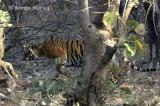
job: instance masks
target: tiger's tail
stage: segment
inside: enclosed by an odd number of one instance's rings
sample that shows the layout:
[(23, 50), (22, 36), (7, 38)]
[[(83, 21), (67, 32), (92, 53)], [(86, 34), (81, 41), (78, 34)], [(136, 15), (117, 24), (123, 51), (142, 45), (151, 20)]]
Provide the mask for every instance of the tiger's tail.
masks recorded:
[(148, 67), (148, 66), (145, 68), (138, 66), (134, 64), (130, 64), (130, 67), (133, 69), (135, 69), (135, 71), (146, 72), (151, 72), (156, 71), (158, 70), (154, 67)]

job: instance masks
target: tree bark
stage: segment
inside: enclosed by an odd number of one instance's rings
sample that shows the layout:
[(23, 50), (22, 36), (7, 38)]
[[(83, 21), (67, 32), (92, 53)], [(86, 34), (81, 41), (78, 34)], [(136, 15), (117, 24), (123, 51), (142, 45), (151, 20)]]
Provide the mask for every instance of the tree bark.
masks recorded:
[(83, 0), (85, 1), (80, 1), (81, 10), (83, 10), (80, 17), (81, 23), (80, 22), (81, 26), (81, 27), (84, 33), (84, 34), (83, 38), (84, 36), (85, 52), (86, 64), (83, 68), (83, 72), (82, 75), (83, 75), (85, 80), (89, 80), (89, 79), (91, 75), (91, 73), (93, 73), (94, 72), (99, 61), (104, 53), (105, 49), (99, 38), (96, 34), (96, 29), (95, 27), (90, 20), (90, 18), (88, 10), (88, 0)]
[[(80, 92), (82, 92), (78, 94), (84, 94), (88, 99), (89, 100), (85, 99), (90, 103), (85, 104), (91, 106), (96, 106), (96, 94), (94, 93), (90, 93), (90, 90), (88, 90), (88, 86), (89, 87), (93, 88), (92, 87), (91, 85), (96, 85), (96, 87), (99, 86), (100, 83), (98, 82), (101, 82), (101, 74), (104, 78), (105, 76), (106, 71), (105, 68), (106, 66), (112, 58), (117, 48), (118, 47), (114, 47), (114, 48), (104, 45), (101, 40), (99, 35), (96, 35), (96, 30), (97, 30), (93, 24), (92, 25), (91, 19), (89, 13), (88, 6), (89, 8), (88, 1), (89, 0), (82, 0), (84, 1), (80, 1), (81, 10), (83, 10), (80, 17), (81, 27), (84, 33), (85, 49), (85, 59), (86, 63), (83, 68), (82, 76), (83, 80), (83, 86), (79, 87), (80, 89), (81, 87)], [(92, 96), (92, 98), (89, 97)], [(111, 36), (110, 34), (109, 36)], [(87, 97), (86, 95), (87, 93)]]
[[(83, 96), (86, 96), (82, 98), (84, 98), (86, 103), (85, 105), (88, 106), (97, 106), (98, 103), (96, 103), (96, 96), (97, 98), (96, 90), (100, 88), (101, 85), (105, 79), (107, 74), (106, 67), (112, 58), (116, 51), (119, 45), (119, 43), (112, 47), (108, 46), (109, 45), (104, 45), (100, 39), (100, 36), (102, 35), (96, 35), (96, 27), (92, 24), (91, 19), (89, 13), (89, 8), (88, 10), (89, 5), (88, 4), (88, 0), (80, 0), (79, 2), (82, 11), (80, 17), (80, 21), (81, 27), (83, 31), (84, 35), (83, 37), (85, 42), (85, 56), (84, 56), (86, 63), (83, 68), (82, 76), (83, 80), (82, 84), (79, 87), (78, 85), (79, 90), (78, 88), (77, 98), (79, 98)], [(120, 10), (116, 9), (119, 8), (120, 1), (114, 0), (113, 1), (108, 3), (111, 5), (109, 9), (108, 10), (114, 12), (112, 11), (116, 12)], [(128, 16), (133, 6), (129, 7), (131, 5), (128, 5), (125, 12), (123, 19), (125, 21), (124, 24), (125, 24), (128, 18)], [(125, 25), (119, 25), (124, 27), (118, 29), (122, 33), (120, 34), (125, 35), (126, 31), (125, 29)], [(106, 34), (111, 34), (110, 32)], [(113, 35), (109, 35), (107, 36), (111, 36)]]
[[(1, 70), (0, 74), (1, 74), (0, 76), (3, 77), (5, 76), (3, 74), (2, 76), (4, 70), (7, 74), (9, 79), (13, 84), (14, 86), (11, 87), (15, 87), (15, 83), (14, 78), (15, 80), (18, 76), (19, 75), (15, 72), (13, 67), (11, 63), (7, 62), (2, 59), (4, 55), (4, 37), (5, 39), (4, 34), (4, 28), (5, 26), (3, 24), (2, 22), (0, 25), (0, 72)], [(1, 79), (3, 79), (2, 77)]]

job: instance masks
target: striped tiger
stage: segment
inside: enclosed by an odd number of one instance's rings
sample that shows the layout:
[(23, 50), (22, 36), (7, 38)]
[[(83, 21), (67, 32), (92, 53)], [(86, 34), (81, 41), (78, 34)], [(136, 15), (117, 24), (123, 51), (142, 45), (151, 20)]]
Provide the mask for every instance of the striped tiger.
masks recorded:
[[(69, 63), (65, 66), (75, 66), (79, 67), (83, 65), (84, 63), (83, 59), (84, 45), (83, 40), (65, 40), (61, 38), (51, 38), (50, 40), (34, 45), (30, 46), (27, 51), (24, 55), (23, 58), (24, 56), (23, 60), (33, 60), (34, 58), (41, 57), (46, 57), (56, 59), (57, 57), (59, 62), (60, 63), (56, 64), (57, 70), (60, 70), (60, 67), (64, 65), (64, 60), (67, 59), (67, 63)], [(152, 68), (142, 68), (132, 63), (129, 63), (129, 66), (137, 71), (144, 72), (152, 71), (156, 71), (156, 68), (150, 67)]]
[(64, 66), (64, 60), (67, 59), (67, 63), (70, 63), (66, 66), (70, 65), (68, 66), (75, 66), (79, 67), (82, 66), (83, 62), (83, 57), (84, 45), (83, 40), (65, 40), (61, 38), (51, 38), (50, 40), (40, 43), (36, 45), (33, 45), (28, 48), (28, 53), (27, 51), (24, 55), (24, 59), (27, 60), (31, 60), (38, 57), (46, 57), (55, 59), (56, 58), (60, 59), (60, 63), (56, 65), (58, 66), (57, 67), (59, 66), (60, 68), (63, 64)]

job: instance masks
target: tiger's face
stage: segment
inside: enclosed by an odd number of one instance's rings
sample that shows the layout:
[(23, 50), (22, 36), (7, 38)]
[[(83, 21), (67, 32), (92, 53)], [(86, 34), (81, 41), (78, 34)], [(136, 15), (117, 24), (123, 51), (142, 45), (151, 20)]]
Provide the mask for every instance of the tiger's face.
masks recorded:
[(24, 53), (23, 57), (25, 57), (21, 60), (33, 60), (37, 58), (39, 53), (37, 49), (39, 47), (37, 46), (32, 46), (27, 48), (27, 52), (25, 53)]

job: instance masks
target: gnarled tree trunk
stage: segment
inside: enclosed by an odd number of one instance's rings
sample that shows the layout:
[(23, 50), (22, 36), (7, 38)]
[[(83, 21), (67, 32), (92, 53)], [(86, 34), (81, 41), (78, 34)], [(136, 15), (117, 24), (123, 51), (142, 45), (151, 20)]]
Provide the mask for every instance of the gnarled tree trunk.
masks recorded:
[[(80, 3), (81, 8), (82, 12), (80, 18), (81, 26), (84, 33), (85, 49), (85, 59), (86, 63), (84, 67), (83, 68), (82, 76), (83, 80), (83, 86), (80, 86), (80, 92), (79, 94), (83, 94), (85, 98), (86, 104), (84, 105), (95, 106), (96, 106), (96, 93), (92, 90), (95, 88), (99, 87), (101, 83), (102, 81), (103, 83), (106, 74), (106, 70), (105, 69), (108, 63), (109, 63), (117, 49), (117, 47), (111, 47), (107, 46), (102, 43), (101, 36), (96, 35), (96, 27), (92, 24), (91, 19), (89, 13), (89, 9), (86, 9), (89, 7), (88, 2), (88, 0), (82, 0), (84, 1), (79, 1)], [(109, 32), (104, 33), (107, 34), (104, 36), (108, 36), (109, 39), (111, 35), (111, 33)], [(102, 17), (101, 20), (102, 22)], [(79, 95), (81, 96), (83, 95)]]
[(13, 82), (14, 86), (11, 87), (15, 87), (15, 83), (14, 79), (18, 77), (18, 74), (15, 72), (13, 67), (11, 63), (7, 62), (2, 59), (4, 55), (4, 25), (1, 21), (0, 26), (0, 74), (1, 78), (0, 79), (3, 79), (1, 80), (5, 79), (3, 72), (4, 70), (6, 74), (7, 73), (9, 80)]
[[(81, 12), (80, 19), (80, 21), (81, 27), (84, 33), (85, 49), (85, 59), (86, 63), (83, 69), (82, 75), (83, 81), (81, 85), (80, 84), (77, 90), (77, 100), (84, 100), (82, 101), (87, 103), (83, 104), (82, 102), (82, 105), (89, 106), (97, 106), (98, 104), (96, 101), (97, 93), (96, 95), (96, 90), (98, 90), (101, 86), (101, 85), (105, 80), (107, 72), (106, 67), (112, 58), (116, 51), (118, 47), (119, 43), (115, 44), (114, 46), (106, 45), (103, 44), (101, 38), (101, 36), (109, 36), (106, 38), (111, 38), (111, 39), (104, 39), (108, 41), (110, 40), (112, 41), (112, 34), (111, 30), (108, 30), (106, 26), (102, 25), (103, 26), (105, 27), (106, 33), (102, 33), (101, 35), (96, 35), (96, 28), (91, 21), (90, 14), (89, 16), (89, 11), (88, 6), (89, 8), (88, 0), (79, 0)], [(108, 9), (109, 11), (116, 12), (120, 10), (118, 10), (119, 8), (120, 0), (112, 0), (112, 2), (109, 2), (104, 0), (104, 2), (106, 2), (111, 5), (109, 8), (105, 8)], [(124, 14), (125, 14), (123, 18), (124, 23), (126, 23), (129, 14), (133, 6), (129, 7), (131, 5), (128, 5)], [(118, 26), (123, 26), (123, 27), (119, 29), (124, 36), (125, 32), (125, 26), (121, 25)], [(100, 15), (98, 18), (98, 20), (100, 16), (101, 17)], [(97, 22), (93, 23), (96, 24), (96, 23)]]

